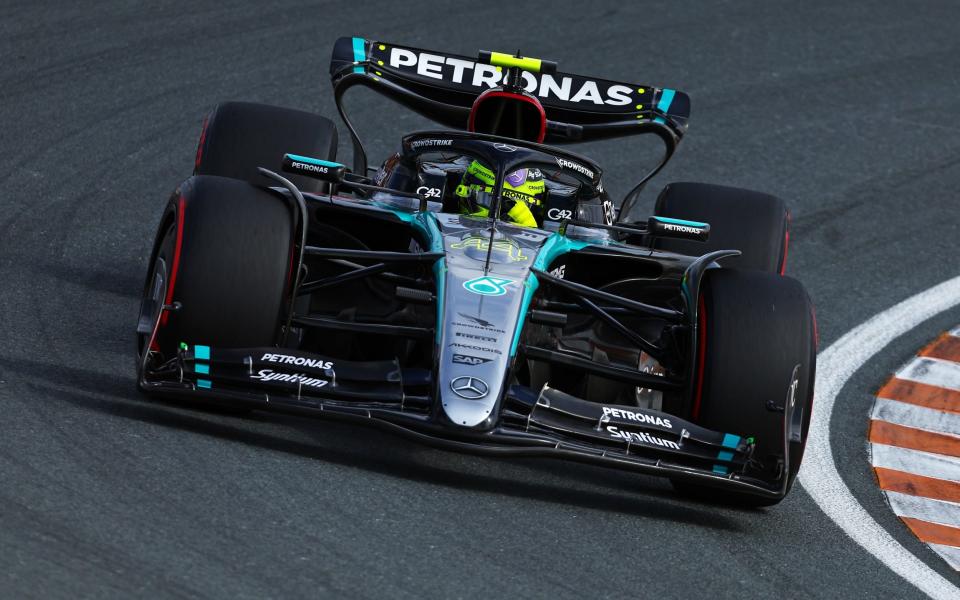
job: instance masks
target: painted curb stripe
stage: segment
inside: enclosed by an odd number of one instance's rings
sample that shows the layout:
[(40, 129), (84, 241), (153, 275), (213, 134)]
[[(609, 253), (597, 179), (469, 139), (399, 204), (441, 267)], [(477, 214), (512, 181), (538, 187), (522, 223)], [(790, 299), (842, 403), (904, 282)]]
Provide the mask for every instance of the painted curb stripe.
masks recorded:
[(960, 504), (953, 502), (944, 501), (894, 492), (888, 492), (887, 497), (891, 506), (900, 517), (906, 517), (960, 528)]
[(960, 547), (960, 528), (952, 527), (920, 520), (908, 517), (900, 517), (921, 541), (951, 546)]
[(960, 437), (936, 432), (932, 432), (882, 421), (871, 421), (869, 432), (869, 442), (924, 451), (943, 455), (960, 456)]
[(921, 383), (928, 385), (960, 391), (960, 364), (935, 358), (917, 357), (911, 361), (897, 374), (898, 378)]
[(960, 362), (960, 337), (947, 333), (943, 335), (931, 345), (923, 349), (918, 355), (922, 356), (956, 362)]
[(934, 432), (947, 433), (960, 436), (960, 414), (936, 410), (904, 402), (878, 397), (874, 405), (871, 415), (871, 419), (878, 420)]
[(954, 502), (960, 502), (960, 483), (934, 478), (926, 477), (906, 472), (883, 468), (875, 468), (880, 487), (884, 490)]
[(875, 467), (883, 467), (951, 481), (960, 481), (960, 458), (952, 457), (880, 444), (873, 444), (871, 448), (872, 462)]
[(960, 340), (958, 328), (941, 335), (921, 350), (879, 390), (872, 410), (868, 436), (871, 458), (879, 484), (891, 508), (917, 538), (929, 546), (954, 569), (960, 571)]
[(879, 397), (900, 401), (937, 410), (960, 413), (960, 392), (896, 378), (894, 378), (877, 393)]
[(928, 546), (956, 570), (960, 570), (960, 548), (932, 543)]

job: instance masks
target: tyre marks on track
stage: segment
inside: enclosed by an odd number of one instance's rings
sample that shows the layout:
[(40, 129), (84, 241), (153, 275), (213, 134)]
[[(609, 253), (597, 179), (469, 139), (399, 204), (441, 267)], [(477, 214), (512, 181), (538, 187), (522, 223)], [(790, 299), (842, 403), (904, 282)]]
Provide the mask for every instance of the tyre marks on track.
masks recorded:
[(893, 510), (914, 534), (956, 570), (960, 571), (960, 327), (940, 336), (903, 367), (879, 390), (872, 410), (869, 434), (871, 460), (880, 486)]

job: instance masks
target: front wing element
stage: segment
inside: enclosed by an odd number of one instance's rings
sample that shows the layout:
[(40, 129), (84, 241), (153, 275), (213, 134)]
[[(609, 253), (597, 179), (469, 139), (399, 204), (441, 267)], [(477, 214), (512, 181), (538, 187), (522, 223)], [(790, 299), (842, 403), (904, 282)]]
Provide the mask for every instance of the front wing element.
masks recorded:
[(435, 446), (481, 454), (553, 457), (735, 489), (754, 495), (774, 497), (783, 495), (783, 482), (768, 482), (744, 474), (754, 448), (754, 440), (729, 433), (712, 431), (669, 414), (648, 409), (591, 402), (545, 386), (539, 393), (515, 384), (506, 393), (496, 428), (484, 431), (453, 425), (433, 406), (431, 374), (423, 369), (401, 369), (396, 361), (349, 362), (283, 348), (222, 349), (183, 345), (175, 363), (154, 371), (144, 369), (138, 382), (143, 391), (162, 397), (200, 399), (219, 403), (298, 414), (355, 420), (373, 424)]

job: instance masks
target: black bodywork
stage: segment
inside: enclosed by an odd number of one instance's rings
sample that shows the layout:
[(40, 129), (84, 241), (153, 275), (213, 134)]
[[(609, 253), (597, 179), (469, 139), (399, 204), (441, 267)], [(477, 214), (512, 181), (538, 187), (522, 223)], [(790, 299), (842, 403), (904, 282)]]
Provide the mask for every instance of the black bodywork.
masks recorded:
[[(289, 297), (277, 328), (276, 345), (257, 348), (210, 348), (200, 340), (184, 340), (176, 357), (142, 353), (138, 385), (152, 394), (207, 399), (236, 405), (367, 422), (439, 446), (482, 453), (556, 457), (689, 480), (771, 497), (783, 496), (788, 481), (761, 479), (750, 469), (754, 444), (748, 432), (711, 431), (695, 424), (690, 417), (695, 394), (699, 288), (705, 271), (737, 251), (720, 251), (693, 257), (652, 249), (656, 235), (672, 235), (656, 217), (645, 223), (616, 223), (601, 208), (605, 199), (600, 167), (587, 158), (548, 146), (457, 131), (422, 132), (404, 137), (400, 152), (367, 181), (365, 152), (344, 114), (356, 146), (354, 176), (345, 176), (325, 195), (303, 194), (281, 176), (264, 170), (272, 191), (293, 206), (296, 246)], [(578, 184), (575, 195), (557, 196), (573, 214), (529, 228), (459, 214), (446, 196), (432, 199), (415, 192), (424, 182), (399, 173), (422, 175), (424, 158), (439, 150), (481, 157), (496, 170), (498, 190), (506, 174), (521, 165), (561, 171)], [(446, 82), (421, 81), (402, 68), (390, 68), (390, 46), (357, 38), (342, 38), (337, 44), (331, 65), (338, 108), (346, 89), (358, 85), (370, 86), (448, 126), (462, 128), (474, 90)], [(555, 143), (652, 132), (665, 141), (667, 162), (684, 130), (690, 102), (681, 92), (633, 85), (647, 101), (615, 108), (543, 98), (552, 120), (548, 140)], [(638, 394), (656, 390), (660, 406), (639, 406)], [(668, 111), (659, 101), (668, 91), (673, 99)], [(709, 228), (681, 234), (701, 239)], [(788, 432), (793, 416), (789, 407), (783, 415)], [(572, 90), (587, 79), (573, 76)], [(630, 194), (628, 202), (659, 165)], [(653, 360), (659, 369), (642, 369)]]

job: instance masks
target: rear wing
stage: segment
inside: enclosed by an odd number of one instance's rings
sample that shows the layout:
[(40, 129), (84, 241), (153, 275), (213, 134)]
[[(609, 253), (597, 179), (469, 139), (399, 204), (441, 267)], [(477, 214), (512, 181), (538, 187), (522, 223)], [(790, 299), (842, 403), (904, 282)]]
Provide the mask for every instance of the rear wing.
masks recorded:
[[(366, 156), (355, 130), (343, 110), (342, 97), (347, 90), (358, 85), (373, 89), (439, 124), (456, 129), (466, 129), (471, 105), (483, 91), (500, 85), (508, 70), (469, 57), (420, 49), (356, 37), (342, 37), (335, 43), (330, 66), (336, 104), (354, 142), (354, 171), (366, 171)], [(524, 90), (539, 98), (548, 119), (545, 143), (557, 144), (588, 141), (649, 133), (653, 133), (662, 139), (667, 148), (664, 159), (645, 180), (655, 174), (670, 157), (686, 130), (690, 109), (690, 96), (677, 90), (641, 84), (625, 83), (561, 72), (548, 73), (536, 68), (522, 71)], [(538, 65), (541, 61), (524, 58)]]

